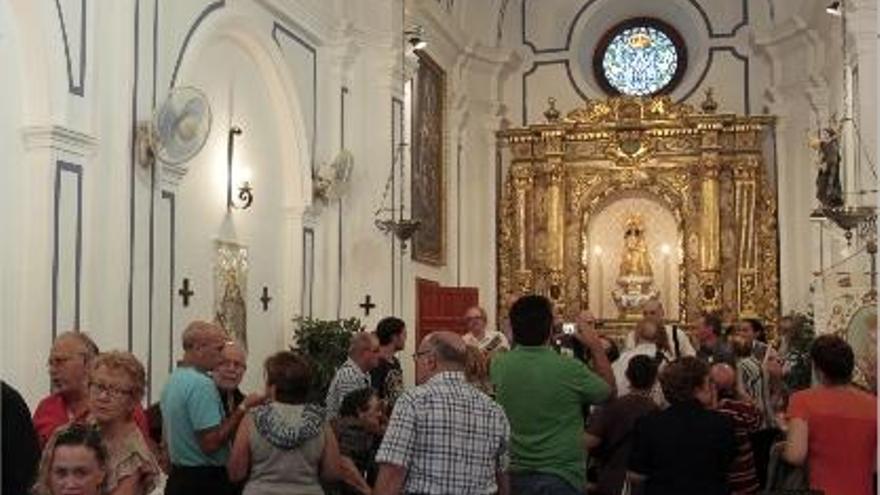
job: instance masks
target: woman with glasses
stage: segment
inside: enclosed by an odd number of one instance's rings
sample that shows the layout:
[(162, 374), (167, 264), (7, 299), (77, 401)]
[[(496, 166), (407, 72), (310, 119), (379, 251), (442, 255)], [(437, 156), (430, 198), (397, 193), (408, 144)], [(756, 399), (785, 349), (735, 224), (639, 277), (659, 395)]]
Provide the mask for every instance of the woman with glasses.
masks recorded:
[(132, 353), (113, 351), (98, 355), (90, 372), (89, 389), (89, 407), (92, 418), (100, 432), (108, 453), (106, 472), (106, 493), (113, 495), (144, 495), (151, 492), (155, 486), (159, 469), (156, 459), (134, 421), (133, 416), (139, 406), (145, 386), (145, 370)]
[(89, 425), (75, 423), (57, 431), (43, 452), (38, 479), (33, 491), (34, 495), (64, 495), (74, 493), (80, 495), (97, 495), (101, 493), (106, 479), (107, 461), (107, 454), (97, 429)]

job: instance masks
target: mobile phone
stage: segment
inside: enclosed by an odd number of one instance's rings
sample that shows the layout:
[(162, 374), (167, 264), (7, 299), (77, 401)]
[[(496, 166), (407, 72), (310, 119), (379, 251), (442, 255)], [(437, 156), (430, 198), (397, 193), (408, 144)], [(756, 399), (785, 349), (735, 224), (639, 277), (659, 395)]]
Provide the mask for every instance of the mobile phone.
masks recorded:
[(563, 334), (567, 335), (571, 335), (575, 333), (576, 333), (576, 324), (572, 322), (566, 322), (562, 324), (562, 330)]

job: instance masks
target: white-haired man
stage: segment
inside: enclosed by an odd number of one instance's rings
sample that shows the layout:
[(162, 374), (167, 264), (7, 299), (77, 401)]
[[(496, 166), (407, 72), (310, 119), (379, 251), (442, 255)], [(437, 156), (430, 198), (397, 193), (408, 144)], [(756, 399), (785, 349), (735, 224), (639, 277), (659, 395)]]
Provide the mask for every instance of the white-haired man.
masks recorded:
[[(696, 351), (688, 335), (676, 325), (665, 323), (665, 311), (662, 303), (658, 300), (654, 299), (647, 302), (643, 305), (642, 311), (644, 319), (655, 323), (665, 331), (668, 341), (668, 347), (671, 360), (676, 360), (688, 356), (696, 356)], [(627, 334), (625, 341), (625, 350), (633, 349), (637, 343), (636, 332), (633, 330)]]

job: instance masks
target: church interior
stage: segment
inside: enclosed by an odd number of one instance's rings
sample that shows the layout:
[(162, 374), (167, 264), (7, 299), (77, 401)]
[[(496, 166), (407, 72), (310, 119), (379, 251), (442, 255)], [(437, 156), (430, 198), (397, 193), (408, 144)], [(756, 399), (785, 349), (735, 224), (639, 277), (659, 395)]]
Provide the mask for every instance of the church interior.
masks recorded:
[[(876, 391), (876, 333), (878, 6), (871, 0), (663, 0), (7, 0), (0, 3), (0, 56), (6, 68), (0, 103), (3, 224), (2, 373), (32, 407), (51, 389), (44, 364), (55, 336), (70, 330), (87, 332), (101, 348), (131, 351), (148, 373), (144, 405), (155, 402), (181, 354), (180, 335), (191, 320), (217, 321), (249, 350), (242, 389), (261, 389), (263, 359), (294, 343), (297, 321), (357, 318), (369, 330), (384, 316), (398, 316), (407, 324), (406, 357), (418, 348), (418, 338), (437, 328), (463, 331), (461, 316), (470, 304), (484, 307), (490, 328), (502, 328), (512, 300), (533, 292), (550, 298), (563, 321), (590, 309), (605, 334), (618, 338), (631, 328), (646, 300), (662, 301), (668, 319), (686, 327), (706, 311), (719, 311), (727, 323), (745, 317), (761, 319), (773, 335), (781, 317), (795, 312), (809, 317), (817, 334), (839, 334), (855, 347), (861, 379)], [(414, 384), (414, 362), (401, 358), (405, 384)]]

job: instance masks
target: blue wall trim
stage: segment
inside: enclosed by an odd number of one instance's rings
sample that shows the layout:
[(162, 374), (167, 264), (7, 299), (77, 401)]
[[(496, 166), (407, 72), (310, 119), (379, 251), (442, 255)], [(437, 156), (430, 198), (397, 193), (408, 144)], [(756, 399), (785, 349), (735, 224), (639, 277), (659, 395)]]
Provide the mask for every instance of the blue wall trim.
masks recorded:
[(135, 176), (137, 168), (136, 149), (136, 142), (138, 119), (137, 103), (138, 99), (139, 50), (140, 42), (139, 20), (140, 0), (135, 0), (134, 11), (134, 54), (132, 96), (131, 105), (132, 119), (130, 131), (130, 156), (129, 179), (129, 258), (128, 281), (127, 314), (127, 349), (131, 352), (133, 344), (133, 306), (134, 272), (135, 221)]
[[(750, 98), (750, 61), (748, 56), (740, 54), (734, 46), (723, 45), (709, 47), (708, 59), (698, 80), (684, 96), (677, 101), (683, 101), (690, 97), (695, 91), (701, 87), (707, 74), (713, 63), (715, 53), (726, 51), (743, 63), (743, 82), (744, 100), (743, 109), (746, 115), (750, 114), (751, 105)], [(532, 65), (522, 76), (522, 124), (527, 126), (528, 106), (528, 93), (527, 78), (535, 72), (541, 65), (563, 64), (572, 87), (584, 100), (588, 97), (582, 90), (573, 77), (570, 59), (564, 55), (563, 58), (534, 61)], [(528, 0), (523, 0), (521, 4), (522, 34), (522, 44), (528, 46), (536, 54), (566, 54), (570, 51), (573, 32), (583, 14), (596, 0), (587, 0), (574, 17), (568, 29), (565, 46), (559, 48), (539, 49), (527, 38), (526, 23), (526, 12)], [(749, 24), (750, 18), (748, 0), (741, 0), (741, 19), (726, 33), (716, 33), (707, 13), (698, 0), (687, 0), (697, 10), (705, 24), (707, 34), (710, 40), (727, 39), (735, 37), (741, 28)]]
[[(398, 139), (402, 140), (405, 139), (404, 132), (404, 101), (396, 97), (392, 97), (391, 102), (391, 155), (390, 159), (391, 167), (391, 178), (392, 182), (391, 189), (391, 200), (392, 208), (396, 203), (396, 175), (395, 162), (398, 150)], [(396, 276), (397, 268), (396, 264), (397, 248), (395, 236), (390, 236), (391, 252), (391, 313), (396, 315)]]
[(277, 33), (281, 33), (307, 50), (312, 55), (312, 78), (313, 82), (312, 115), (311, 164), (311, 169), (313, 175), (315, 172), (315, 165), (316, 161), (315, 156), (318, 131), (317, 124), (317, 116), (318, 112), (317, 105), (317, 51), (314, 46), (277, 21), (274, 21), (271, 35), (277, 46), (281, 49), (281, 43)]
[(176, 198), (174, 193), (169, 191), (163, 190), (161, 193), (161, 198), (169, 201), (170, 214), (169, 231), (169, 291), (168, 295), (169, 299), (169, 321), (168, 330), (169, 344), (168, 367), (169, 373), (173, 372), (174, 364), (174, 331), (174, 312), (175, 279), (176, 275), (175, 270), (175, 246), (176, 224)]
[[(522, 0), (521, 7), (521, 30), (522, 44), (529, 47), (534, 54), (548, 54), (566, 52), (570, 50), (574, 30), (579, 23), (581, 17), (588, 8), (598, 0), (589, 0), (585, 2), (574, 16), (568, 28), (564, 47), (544, 48), (538, 48), (532, 41), (528, 39), (526, 21), (527, 4), (530, 0)], [(748, 25), (749, 21), (749, 17), (748, 0), (741, 0), (741, 19), (726, 33), (716, 33), (707, 13), (698, 0), (688, 0), (691, 5), (698, 11), (705, 24), (708, 35), (710, 39), (722, 39), (735, 37), (739, 30), (743, 27)]]
[(77, 211), (75, 249), (75, 297), (74, 330), (80, 330), (80, 299), (82, 244), (82, 188), (83, 170), (81, 165), (71, 163), (59, 160), (56, 164), (56, 169), (54, 189), (53, 248), (52, 283), (52, 340), (57, 336), (58, 288), (59, 256), (60, 252), (59, 239), (61, 176), (64, 171), (75, 175), (77, 180)]
[[(148, 336), (147, 359), (147, 404), (152, 403), (152, 390), (151, 383), (153, 363), (153, 323), (154, 317), (153, 313), (155, 292), (154, 274), (155, 250), (155, 200), (157, 167), (153, 166), (150, 170), (150, 199), (149, 220), (148, 291)], [(152, 46), (152, 61), (153, 65), (152, 78), (152, 103), (151, 108), (156, 108), (157, 88), (157, 72), (158, 54), (157, 50), (159, 15), (159, 0), (154, 0)]]
[[(342, 295), (343, 279), (343, 266), (344, 262), (343, 255), (343, 201), (341, 197), (338, 201), (338, 244), (337, 248), (338, 260), (337, 301), (337, 318), (341, 318)], [(349, 91), (347, 87), (343, 86), (340, 91), (340, 149), (345, 149), (346, 99)]]
[[(308, 226), (303, 229), (303, 244), (301, 296), (301, 311), (305, 317), (312, 317), (313, 313), (313, 297), (314, 275), (314, 230)], [(308, 273), (308, 279), (306, 278)]]
[(217, 0), (206, 7), (199, 15), (195, 21), (190, 27), (185, 37), (183, 44), (180, 49), (176, 60), (169, 86), (170, 89), (176, 86), (177, 79), (179, 70), (184, 56), (193, 35), (198, 28), (208, 15), (217, 10), (225, 6), (226, 0)]
[(61, 9), (60, 0), (55, 0), (60, 26), (64, 48), (66, 61), (66, 67), (70, 93), (80, 97), (84, 97), (84, 86), (87, 52), (86, 48), (87, 32), (87, 7), (86, 0), (81, 0), (80, 52), (78, 82), (74, 82), (68, 36), (62, 8)]

